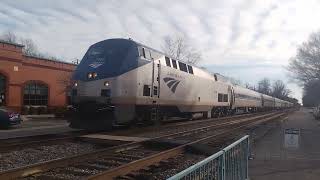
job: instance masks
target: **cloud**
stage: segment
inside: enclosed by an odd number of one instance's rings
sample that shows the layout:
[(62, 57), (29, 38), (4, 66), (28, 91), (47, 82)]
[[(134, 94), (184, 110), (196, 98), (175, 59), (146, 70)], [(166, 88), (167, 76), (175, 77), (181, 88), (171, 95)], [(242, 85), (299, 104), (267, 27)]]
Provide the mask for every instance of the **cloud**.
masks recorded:
[[(60, 0), (52, 1), (30, 0), (23, 1), (11, 0), (1, 0), (0, 5), (0, 32), (10, 30), (21, 36), (34, 39), (41, 51), (60, 57), (68, 61), (74, 58), (81, 59), (89, 46), (94, 43), (105, 39), (118, 37), (131, 38), (147, 45), (161, 50), (164, 37), (182, 32), (203, 54), (204, 60), (201, 64), (208, 67), (216, 67), (211, 70), (216, 70), (223, 66), (229, 70), (225, 72), (244, 79), (249, 77), (244, 72), (250, 72), (258, 77), (267, 76), (272, 76), (272, 67), (276, 66), (279, 70), (288, 63), (288, 59), (295, 55), (296, 47), (306, 39), (310, 33), (319, 29), (319, 25), (314, 20), (320, 18), (320, 2), (316, 0), (305, 1), (301, 0), (287, 0), (281, 1), (273, 0), (265, 1), (243, 0), (229, 0), (225, 1), (215, 0), (179, 0), (175, 1), (165, 0), (158, 1), (144, 0), (131, 1), (127, 0), (90, 1), (80, 0), (72, 0), (68, 1)], [(269, 73), (259, 73), (262, 68), (254, 67), (250, 64), (259, 65), (270, 65)]]

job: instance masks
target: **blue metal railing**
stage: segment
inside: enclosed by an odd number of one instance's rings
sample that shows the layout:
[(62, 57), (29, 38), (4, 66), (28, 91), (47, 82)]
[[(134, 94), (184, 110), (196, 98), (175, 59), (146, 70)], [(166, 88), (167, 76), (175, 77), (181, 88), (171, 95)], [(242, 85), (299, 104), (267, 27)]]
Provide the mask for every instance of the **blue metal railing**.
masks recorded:
[(248, 179), (248, 168), (249, 146), (249, 136), (247, 135), (228, 146), (222, 150), (207, 158), (192, 166), (169, 178), (168, 180), (181, 180), (179, 179), (187, 180), (191, 180), (195, 179), (200, 180), (200, 179), (211, 180), (243, 180)]

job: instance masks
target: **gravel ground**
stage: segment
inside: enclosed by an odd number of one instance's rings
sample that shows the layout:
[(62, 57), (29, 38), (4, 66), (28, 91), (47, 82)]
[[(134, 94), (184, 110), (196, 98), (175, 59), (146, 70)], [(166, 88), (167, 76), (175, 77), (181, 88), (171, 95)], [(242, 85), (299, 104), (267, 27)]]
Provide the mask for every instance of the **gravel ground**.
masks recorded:
[[(73, 166), (66, 167), (62, 168), (56, 168), (51, 170), (47, 172), (36, 174), (35, 175), (24, 178), (25, 179), (31, 180), (38, 179), (53, 179), (57, 178), (62, 179), (80, 179), (90, 175), (96, 174), (104, 170), (114, 168), (121, 165), (150, 155), (159, 151), (154, 151), (140, 147), (138, 148), (137, 148), (126, 151), (119, 152), (115, 154), (114, 155), (115, 158), (123, 158), (123, 162), (119, 159), (114, 160), (111, 158), (103, 158), (97, 159), (97, 161), (94, 160), (86, 162)], [(87, 164), (96, 166), (98, 168), (90, 168)]]
[[(169, 161), (167, 162), (163, 162), (158, 166), (152, 166), (150, 169), (146, 170), (141, 170), (137, 173), (138, 175), (129, 174), (128, 176), (130, 176), (134, 178), (135, 179), (143, 180), (160, 179), (166, 179), (170, 177), (196, 163), (207, 157), (202, 155), (187, 154), (183, 154), (173, 159), (169, 159)], [(121, 176), (120, 178), (116, 178), (118, 179), (122, 179)]]
[(22, 150), (9, 152), (0, 154), (0, 171), (2, 171), (15, 168), (29, 165), (41, 162), (65, 157), (93, 151), (99, 149), (99, 146), (87, 143), (77, 142), (79, 143), (67, 142), (66, 143), (44, 146), (40, 146), (36, 148), (27, 148)]

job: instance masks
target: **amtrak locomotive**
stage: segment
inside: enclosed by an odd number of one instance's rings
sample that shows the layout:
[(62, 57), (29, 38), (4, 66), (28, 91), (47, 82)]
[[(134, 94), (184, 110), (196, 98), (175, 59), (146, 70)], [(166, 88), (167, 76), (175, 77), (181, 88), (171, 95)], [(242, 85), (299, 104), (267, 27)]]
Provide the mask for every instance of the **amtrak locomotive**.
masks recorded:
[(72, 92), (72, 98), (74, 114), (75, 115), (71, 123), (71, 127), (92, 128), (110, 128), (114, 124), (125, 124), (137, 121), (149, 121), (154, 122), (173, 117), (184, 117), (191, 118), (197, 116), (201, 116), (207, 118), (232, 114), (238, 111), (247, 112), (253, 112), (262, 110), (286, 108), (292, 106), (291, 103), (269, 96), (238, 86), (234, 86), (218, 74), (211, 74), (197, 67), (193, 66), (172, 58), (156, 50), (134, 41), (130, 39), (109, 39), (96, 43), (90, 47), (75, 71), (73, 77), (74, 86)]

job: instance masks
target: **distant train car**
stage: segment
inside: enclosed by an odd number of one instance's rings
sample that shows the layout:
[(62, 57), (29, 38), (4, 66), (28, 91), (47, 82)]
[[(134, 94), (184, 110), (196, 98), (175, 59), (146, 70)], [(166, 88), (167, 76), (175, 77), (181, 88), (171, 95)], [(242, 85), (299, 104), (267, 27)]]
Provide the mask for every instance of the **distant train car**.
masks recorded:
[(262, 109), (262, 99), (261, 94), (255, 91), (239, 86), (234, 86), (234, 95), (235, 93), (234, 107), (237, 111), (250, 112), (255, 112)]
[(110, 39), (96, 43), (90, 47), (75, 71), (73, 77), (74, 86), (72, 92), (72, 97), (74, 116), (70, 126), (75, 127), (86, 128), (90, 126), (101, 128), (111, 127), (114, 124), (125, 124), (138, 121), (143, 122), (149, 121), (153, 122), (173, 117), (179, 117), (192, 118), (197, 115), (204, 117), (210, 117), (223, 116), (240, 111), (247, 112), (253, 112), (265, 107), (274, 108), (274, 98), (248, 89), (233, 85), (223, 80), (223, 78), (217, 74), (213, 75), (202, 69), (169, 57), (163, 53), (129, 39)]

